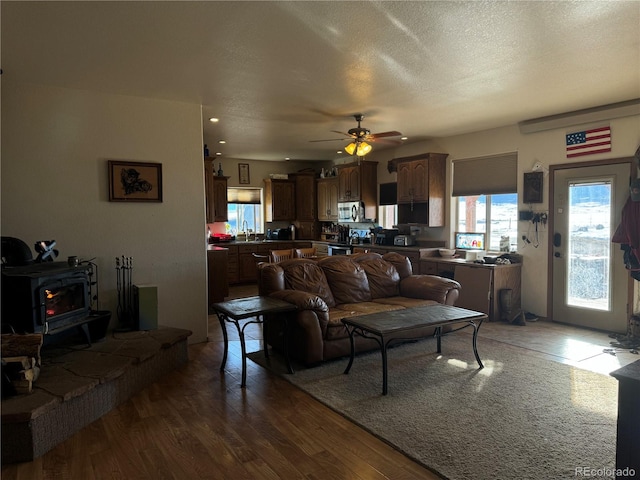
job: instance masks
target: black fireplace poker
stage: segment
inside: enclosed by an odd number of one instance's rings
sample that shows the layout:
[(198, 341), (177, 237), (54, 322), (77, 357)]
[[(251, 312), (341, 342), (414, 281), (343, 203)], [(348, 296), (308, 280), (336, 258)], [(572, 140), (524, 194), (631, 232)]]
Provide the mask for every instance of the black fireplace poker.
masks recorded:
[(134, 307), (132, 275), (133, 267), (133, 257), (115, 257), (117, 279), (117, 314), (119, 325), (116, 329), (117, 332), (124, 332), (134, 330)]

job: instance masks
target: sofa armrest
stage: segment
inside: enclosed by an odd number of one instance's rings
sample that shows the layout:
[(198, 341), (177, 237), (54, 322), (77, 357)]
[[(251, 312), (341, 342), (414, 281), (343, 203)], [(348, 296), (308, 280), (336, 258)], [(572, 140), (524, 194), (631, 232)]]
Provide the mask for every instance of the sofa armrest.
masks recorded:
[(274, 292), (269, 297), (277, 298), (292, 303), (298, 307), (298, 311), (294, 313), (294, 322), (290, 324), (290, 338), (289, 342), (290, 353), (308, 364), (312, 364), (322, 361), (324, 357), (324, 340), (329, 319), (329, 308), (322, 298), (312, 293), (288, 289)]
[(274, 292), (269, 295), (271, 297), (280, 299), (293, 304), (300, 310), (312, 310), (318, 313), (328, 314), (329, 308), (323, 299), (316, 295), (307, 292), (296, 290), (287, 289)]
[(406, 297), (433, 300), (443, 304), (454, 305), (458, 298), (461, 285), (457, 282), (453, 280), (433, 275), (412, 275), (401, 280), (400, 285), (400, 294)]

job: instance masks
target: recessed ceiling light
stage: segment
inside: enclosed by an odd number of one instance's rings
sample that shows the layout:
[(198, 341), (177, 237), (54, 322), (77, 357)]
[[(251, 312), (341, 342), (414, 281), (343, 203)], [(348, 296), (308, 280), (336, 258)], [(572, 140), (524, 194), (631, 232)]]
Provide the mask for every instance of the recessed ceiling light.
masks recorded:
[(215, 123), (219, 122), (219, 119), (214, 117), (210, 118), (209, 117), (209, 121), (213, 123)]
[(338, 150), (337, 153), (338, 154), (342, 154), (343, 153), (342, 150)]
[(218, 156), (222, 155), (222, 152), (216, 152), (215, 155)]
[(218, 143), (221, 144), (226, 144), (226, 141), (224, 140), (219, 140)]
[(401, 137), (401, 140), (406, 140), (409, 138), (405, 136), (406, 137)]
[(290, 160), (290, 157), (285, 157), (285, 160), (288, 160), (286, 161)]

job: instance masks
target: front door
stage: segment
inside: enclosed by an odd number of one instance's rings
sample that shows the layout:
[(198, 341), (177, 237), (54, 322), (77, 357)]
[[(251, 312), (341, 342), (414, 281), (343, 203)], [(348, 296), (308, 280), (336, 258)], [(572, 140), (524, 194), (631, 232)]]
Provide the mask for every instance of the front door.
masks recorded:
[(611, 238), (620, 221), (622, 209), (629, 195), (630, 166), (626, 162), (617, 164), (560, 168), (553, 171), (553, 233), (550, 251), (552, 255), (552, 319), (556, 321), (612, 332), (626, 333), (629, 275), (624, 266), (620, 245), (611, 243)]

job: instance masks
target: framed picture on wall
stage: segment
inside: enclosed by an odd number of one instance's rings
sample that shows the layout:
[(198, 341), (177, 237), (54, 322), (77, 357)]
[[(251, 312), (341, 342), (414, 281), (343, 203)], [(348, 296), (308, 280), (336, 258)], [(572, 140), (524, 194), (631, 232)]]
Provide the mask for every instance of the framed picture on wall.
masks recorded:
[(109, 193), (109, 201), (116, 202), (162, 202), (162, 164), (158, 163), (153, 163), (109, 160), (108, 165)]
[(532, 172), (524, 173), (523, 198), (523, 203), (543, 203), (543, 171), (538, 172)]
[(250, 179), (249, 164), (244, 163), (240, 163), (239, 165), (238, 163), (239, 175), (239, 184), (250, 184)]

